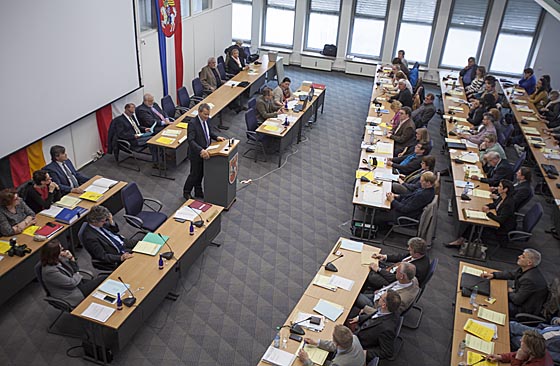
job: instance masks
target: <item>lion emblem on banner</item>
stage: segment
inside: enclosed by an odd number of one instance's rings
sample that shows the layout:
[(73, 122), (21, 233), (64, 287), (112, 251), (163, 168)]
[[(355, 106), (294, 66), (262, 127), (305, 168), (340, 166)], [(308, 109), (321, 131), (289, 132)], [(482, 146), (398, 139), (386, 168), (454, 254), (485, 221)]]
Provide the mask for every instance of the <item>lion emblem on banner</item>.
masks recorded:
[(229, 163), (229, 183), (232, 184), (237, 181), (236, 180), (238, 172), (238, 153), (236, 153), (232, 158)]
[(162, 30), (166, 37), (170, 37), (174, 35), (175, 31), (175, 20), (178, 15), (177, 10), (175, 6), (175, 0), (158, 0), (161, 26)]

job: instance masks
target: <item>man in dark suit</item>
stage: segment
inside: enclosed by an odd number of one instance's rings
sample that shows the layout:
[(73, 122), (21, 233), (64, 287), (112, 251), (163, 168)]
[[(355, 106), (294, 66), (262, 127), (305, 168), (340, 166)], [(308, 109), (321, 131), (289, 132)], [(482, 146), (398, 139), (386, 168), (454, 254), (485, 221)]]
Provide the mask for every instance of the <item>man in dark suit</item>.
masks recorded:
[(427, 255), (427, 246), (425, 240), (419, 237), (414, 237), (408, 240), (408, 252), (392, 255), (376, 254), (371, 257), (379, 260), (379, 264), (372, 263), (370, 266), (370, 271), (366, 282), (366, 286), (377, 290), (397, 280), (396, 275), (397, 263), (404, 262), (413, 264), (416, 268), (416, 276), (420, 287), (424, 284), (430, 269), (430, 261)]
[(399, 183), (392, 182), (392, 192), (398, 194), (403, 194), (410, 193), (420, 188), (421, 188), (420, 181), (421, 176), (424, 172), (431, 171), (433, 172), (435, 168), (435, 156), (423, 156), (420, 169), (413, 172), (406, 176), (401, 174), (399, 177)]
[(162, 110), (158, 104), (154, 102), (154, 97), (148, 93), (143, 96), (143, 104), (142, 104), (136, 108), (136, 113), (140, 125), (145, 128), (150, 128), (154, 125), (154, 132), (156, 133), (160, 131), (164, 128), (171, 123), (170, 117)]
[(130, 250), (132, 246), (130, 242), (118, 234), (119, 229), (109, 210), (103, 206), (93, 206), (87, 217), (88, 224), (85, 228), (82, 234), (82, 243), (92, 258), (101, 261), (109, 266), (117, 266), (122, 262), (132, 257)]
[(190, 199), (192, 190), (194, 188), (196, 197), (203, 198), (202, 181), (204, 173), (203, 170), (204, 165), (203, 160), (211, 158), (207, 150), (206, 150), (210, 144), (211, 140), (221, 141), (225, 138), (216, 135), (210, 128), (209, 120), (210, 108), (208, 104), (202, 103), (198, 109), (198, 116), (192, 119), (188, 126), (188, 131), (187, 131), (189, 147), (188, 154), (191, 164), (190, 173), (184, 185), (183, 192), (184, 199)]
[(488, 273), (483, 272), (482, 277), (490, 279), (513, 280), (515, 285), (511, 288), (508, 288), (509, 310), (509, 316), (513, 317), (518, 313), (527, 313), (535, 315), (540, 315), (543, 305), (547, 298), (548, 294), (548, 286), (546, 280), (538, 268), (537, 268), (541, 261), (541, 254), (537, 251), (533, 249), (525, 249), (523, 253), (518, 256), (517, 265), (520, 267), (514, 271), (508, 271)]
[(77, 171), (68, 157), (64, 147), (59, 145), (51, 146), (50, 153), (53, 162), (46, 165), (43, 169), (48, 171), (52, 179), (60, 188), (63, 195), (70, 193), (76, 193), (80, 194), (84, 192), (79, 186), (87, 182), (90, 178), (82, 174)]
[(516, 173), (516, 181), (514, 184), (514, 193), (513, 197), (515, 204), (515, 212), (519, 211), (534, 195), (533, 190), (531, 186), (532, 174), (531, 169), (527, 167), (521, 167)]
[(395, 291), (389, 290), (378, 300), (378, 309), (373, 315), (363, 314), (349, 320), (349, 324), (359, 324), (355, 332), (362, 346), (366, 351), (366, 362), (370, 362), (373, 358), (378, 357), (382, 359), (390, 358), (394, 352), (394, 342), (396, 335), (396, 329), (399, 319), (397, 312), (401, 302), (399, 294)]
[(402, 105), (407, 107), (412, 108), (413, 104), (413, 97), (411, 92), (407, 87), (406, 83), (404, 79), (402, 79), (398, 81), (398, 90), (399, 90), (398, 94), (394, 96), (389, 99), (389, 102), (393, 102), (394, 100), (398, 100)]
[(416, 137), (416, 128), (411, 118), (412, 111), (410, 107), (402, 107), (399, 111), (400, 117), (400, 121), (401, 121), (396, 129), (388, 134), (388, 137), (394, 141), (394, 156), (396, 156), (406, 148), (406, 147), (414, 145)]
[(410, 154), (388, 159), (387, 166), (392, 167), (394, 171), (398, 174), (403, 174), (407, 175), (421, 168), (421, 163), (423, 158), (427, 153), (430, 148), (430, 143), (417, 143), (414, 148), (414, 151)]
[[(151, 128), (140, 126), (135, 115), (135, 105), (132, 103), (127, 103), (124, 108), (124, 113), (113, 120), (117, 137), (120, 139), (128, 141), (132, 147), (142, 147), (147, 145), (147, 141), (152, 137)], [(150, 145), (149, 147), (152, 154), (152, 161), (157, 161), (157, 155), (155, 147)]]
[(492, 187), (497, 187), (501, 180), (505, 179), (508, 180), (513, 181), (513, 174), (514, 176), (513, 168), (510, 163), (500, 157), (499, 153), (495, 151), (489, 151), (485, 156), (487, 163), (485, 170), (486, 175), (487, 173), (487, 178), (482, 178), (476, 175), (472, 175), (471, 178), (473, 180), (478, 180), (481, 182), (489, 184)]

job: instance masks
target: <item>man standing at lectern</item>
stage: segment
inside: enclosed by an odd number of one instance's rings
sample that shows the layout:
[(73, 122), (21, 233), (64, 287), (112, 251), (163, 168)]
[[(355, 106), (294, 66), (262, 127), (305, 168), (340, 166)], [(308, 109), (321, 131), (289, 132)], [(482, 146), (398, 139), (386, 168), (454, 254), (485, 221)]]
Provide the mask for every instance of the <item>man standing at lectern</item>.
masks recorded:
[(202, 189), (203, 169), (204, 165), (203, 160), (211, 158), (207, 150), (212, 139), (218, 141), (226, 140), (212, 132), (209, 125), (210, 106), (203, 102), (198, 109), (198, 116), (192, 119), (188, 126), (187, 132), (189, 147), (188, 154), (191, 164), (190, 173), (184, 185), (183, 192), (184, 199), (191, 199), (191, 193), (194, 186), (195, 191), (195, 197), (204, 198), (204, 194)]

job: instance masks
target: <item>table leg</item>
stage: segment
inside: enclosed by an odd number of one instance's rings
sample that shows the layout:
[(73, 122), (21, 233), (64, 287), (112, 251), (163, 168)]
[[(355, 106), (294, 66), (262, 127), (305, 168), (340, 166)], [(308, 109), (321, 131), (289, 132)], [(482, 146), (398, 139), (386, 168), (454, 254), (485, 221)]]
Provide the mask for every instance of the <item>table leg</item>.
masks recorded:
[(152, 173), (152, 176), (165, 179), (171, 180), (175, 180), (175, 178), (167, 176), (167, 163), (165, 154), (166, 156), (166, 151), (165, 147), (161, 146), (157, 146), (158, 166), (158, 174)]
[(219, 118), (219, 124), (217, 126), (218, 129), (223, 130), (227, 130), (230, 128), (227, 126), (223, 125), (222, 111), (218, 114)]

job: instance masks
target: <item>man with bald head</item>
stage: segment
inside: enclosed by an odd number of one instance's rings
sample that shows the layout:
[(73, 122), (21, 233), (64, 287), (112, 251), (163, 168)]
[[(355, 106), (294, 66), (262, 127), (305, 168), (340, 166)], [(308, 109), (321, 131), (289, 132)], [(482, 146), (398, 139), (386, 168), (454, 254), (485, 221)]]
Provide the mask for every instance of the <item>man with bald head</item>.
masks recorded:
[(208, 60), (207, 65), (203, 67), (199, 73), (199, 78), (204, 88), (205, 96), (210, 94), (226, 82), (225, 80), (222, 80), (218, 71), (217, 66), (216, 58), (211, 56)]
[(151, 128), (155, 122), (154, 132), (156, 133), (160, 131), (172, 122), (169, 117), (154, 100), (153, 94), (146, 93), (143, 98), (143, 103), (136, 108), (136, 115), (141, 126), (147, 128)]

